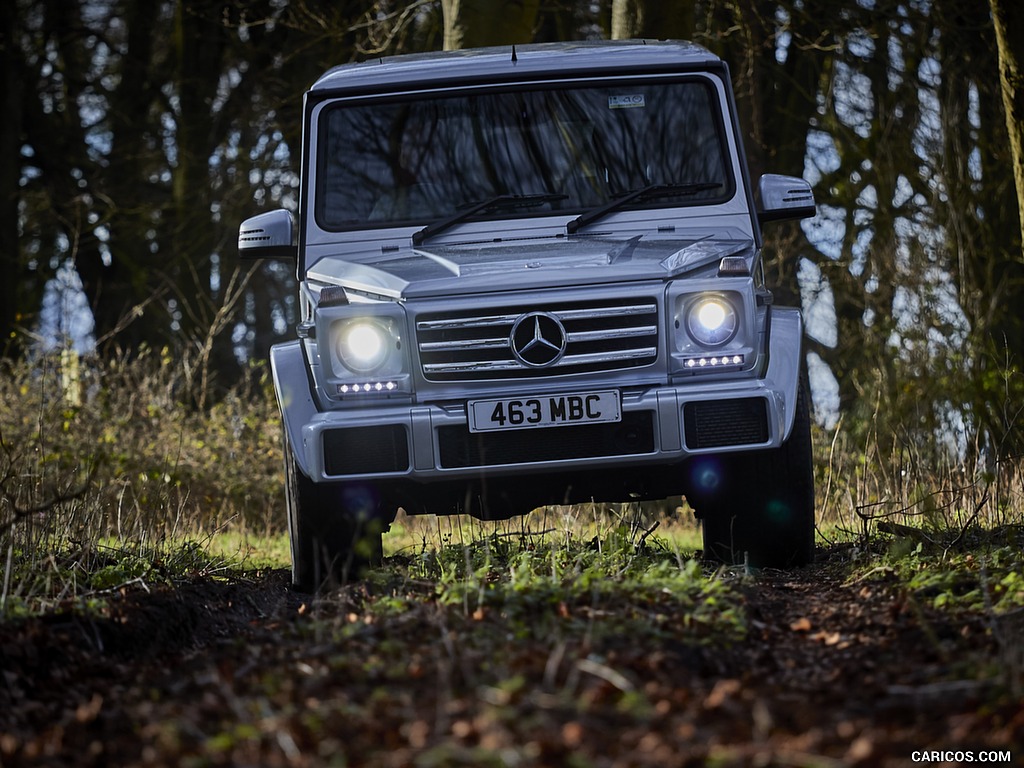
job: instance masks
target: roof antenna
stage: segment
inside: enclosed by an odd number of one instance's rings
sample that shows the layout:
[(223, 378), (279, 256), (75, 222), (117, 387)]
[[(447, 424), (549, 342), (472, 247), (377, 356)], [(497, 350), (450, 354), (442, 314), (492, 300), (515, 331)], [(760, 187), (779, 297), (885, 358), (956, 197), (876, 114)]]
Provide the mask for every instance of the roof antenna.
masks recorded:
[(515, 64), (518, 60), (516, 49), (514, 43), (512, 46), (511, 62)]

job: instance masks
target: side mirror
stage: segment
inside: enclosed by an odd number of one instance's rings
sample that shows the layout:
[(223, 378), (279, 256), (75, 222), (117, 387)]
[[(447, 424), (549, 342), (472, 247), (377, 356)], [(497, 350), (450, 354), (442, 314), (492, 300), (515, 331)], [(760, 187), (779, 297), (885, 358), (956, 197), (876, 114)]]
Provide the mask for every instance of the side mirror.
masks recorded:
[(812, 217), (816, 212), (814, 197), (810, 184), (801, 178), (772, 174), (765, 174), (760, 178), (759, 185), (760, 208), (758, 212), (758, 219), (760, 224), (773, 221), (801, 219)]
[(265, 258), (294, 260), (298, 254), (294, 239), (294, 228), (291, 214), (286, 210), (278, 209), (246, 219), (239, 228), (238, 243), (239, 258), (258, 259)]

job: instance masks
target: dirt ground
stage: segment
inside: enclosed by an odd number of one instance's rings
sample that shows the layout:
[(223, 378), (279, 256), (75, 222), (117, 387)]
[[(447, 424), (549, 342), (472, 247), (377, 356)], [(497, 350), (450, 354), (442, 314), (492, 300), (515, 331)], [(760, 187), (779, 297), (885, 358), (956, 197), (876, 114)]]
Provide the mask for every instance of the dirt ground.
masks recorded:
[(98, 616), (72, 612), (0, 624), (0, 765), (86, 765), (651, 766), (700, 765), (888, 766), (979, 762), (1024, 765), (1024, 706), (1019, 695), (1021, 630), (996, 625), (984, 615), (943, 613), (925, 607), (885, 574), (858, 582), (834, 567), (835, 553), (825, 552), (815, 566), (791, 573), (765, 572), (738, 585), (747, 630), (739, 642), (687, 644), (667, 632), (656, 644), (623, 636), (594, 649), (574, 635), (557, 642), (518, 637), (493, 618), (443, 611), (429, 600), (386, 621), (359, 620), (359, 587), (318, 602), (289, 590), (287, 572), (273, 571), (228, 580), (200, 579), (156, 589), (128, 591)]

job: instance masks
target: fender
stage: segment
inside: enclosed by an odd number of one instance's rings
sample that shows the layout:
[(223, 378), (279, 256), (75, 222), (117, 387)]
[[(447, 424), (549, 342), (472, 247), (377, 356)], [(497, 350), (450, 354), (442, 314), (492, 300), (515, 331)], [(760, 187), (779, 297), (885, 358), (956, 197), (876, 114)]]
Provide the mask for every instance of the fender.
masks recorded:
[(273, 381), (282, 421), (282, 427), (301, 471), (309, 477), (313, 476), (311, 464), (307, 457), (311, 447), (305, 444), (302, 427), (313, 419), (318, 412), (310, 387), (307, 365), (300, 340), (273, 345), (270, 351), (270, 358)]

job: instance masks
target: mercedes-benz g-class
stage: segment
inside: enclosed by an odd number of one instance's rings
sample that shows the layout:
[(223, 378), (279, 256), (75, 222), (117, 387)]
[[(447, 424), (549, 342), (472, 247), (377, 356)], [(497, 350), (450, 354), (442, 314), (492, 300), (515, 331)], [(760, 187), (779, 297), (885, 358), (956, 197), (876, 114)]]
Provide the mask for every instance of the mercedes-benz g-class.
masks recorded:
[(804, 384), (800, 311), (775, 305), (761, 265), (761, 225), (814, 215), (812, 189), (802, 179), (767, 174), (751, 184), (726, 65), (718, 57), (690, 43), (632, 41), (538, 45), (393, 57), (332, 68), (305, 93), (298, 216), (279, 209), (250, 218), (240, 227), (240, 255), (296, 260), (301, 315), (296, 340), (273, 347), (270, 361), (283, 420), (287, 504), (295, 585), (308, 589), (364, 566), (380, 556), (381, 534), (400, 507), (410, 514), (465, 512), (487, 520), (504, 518), (550, 504), (661, 498), (682, 493), (702, 521), (705, 553), (712, 560), (784, 567), (807, 563), (813, 554), (814, 506), (808, 402)]

